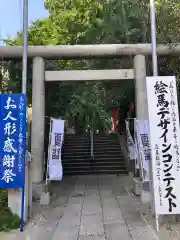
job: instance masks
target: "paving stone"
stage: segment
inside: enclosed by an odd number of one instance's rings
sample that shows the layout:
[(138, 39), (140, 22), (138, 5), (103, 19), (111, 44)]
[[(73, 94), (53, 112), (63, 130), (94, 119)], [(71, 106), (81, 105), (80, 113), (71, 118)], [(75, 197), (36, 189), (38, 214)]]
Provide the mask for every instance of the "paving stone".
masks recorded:
[(85, 200), (83, 205), (83, 209), (82, 213), (83, 217), (85, 215), (102, 215), (102, 209), (100, 201), (101, 200), (97, 201), (87, 201)]
[(52, 240), (62, 240), (60, 239), (67, 240), (78, 240), (79, 224), (73, 223), (69, 222), (71, 221), (67, 221), (65, 222), (63, 221), (59, 223), (57, 228), (52, 238)]
[(72, 198), (73, 197), (69, 198), (68, 203), (67, 201), (66, 207), (70, 207), (68, 208), (75, 206), (73, 205), (81, 206), (84, 200), (84, 198), (82, 197), (74, 197)]
[(86, 235), (82, 235), (78, 237), (80, 238), (77, 240), (106, 240), (104, 233), (103, 235), (96, 235), (92, 236), (88, 235), (90, 236)]
[(66, 196), (62, 196), (54, 201), (51, 202), (51, 206), (55, 207), (64, 206), (65, 206), (65, 205), (67, 202), (69, 198), (69, 192)]
[(122, 212), (123, 214), (124, 219), (129, 223), (127, 224), (134, 224), (132, 223), (137, 222), (144, 225), (147, 224), (143, 221), (142, 216), (139, 211), (138, 211), (136, 206), (133, 201), (132, 202), (131, 196), (121, 196), (117, 198)]
[(91, 215), (89, 216), (82, 216), (81, 220), (80, 231), (80, 235), (100, 235), (104, 234), (104, 230), (103, 226), (102, 217), (98, 215)]
[(101, 197), (101, 201), (104, 207), (111, 206), (118, 208), (119, 208), (119, 205), (116, 198), (113, 196), (107, 196), (105, 197), (101, 195), (101, 194), (100, 192)]
[(84, 197), (85, 184), (78, 183), (78, 180), (75, 185), (75, 187), (64, 209), (64, 214), (62, 218), (60, 220), (54, 233), (52, 240), (57, 240), (61, 239), (66, 240), (78, 240), (78, 237), (80, 225), (81, 216), (83, 205), (84, 199), (83, 201)]
[(119, 239), (126, 240), (132, 240), (132, 239), (126, 225), (124, 224), (120, 224), (112, 223), (114, 224), (110, 223), (112, 224), (105, 224), (105, 230), (106, 240), (121, 240)]
[(85, 196), (85, 200), (88, 201), (98, 201), (99, 203), (100, 199), (99, 193), (97, 194), (93, 194), (89, 196)]
[(55, 185), (53, 190), (58, 195), (53, 198), (51, 205), (42, 213), (41, 219), (35, 219), (34, 223), (27, 226), (24, 233), (21, 234), (17, 233), (15, 235), (11, 234), (9, 238), (0, 237), (1, 240), (11, 239), (16, 240), (86, 240), (156, 240), (158, 239), (148, 224), (144, 220), (138, 210), (135, 203), (124, 187), (120, 177), (104, 175), (106, 176), (98, 176), (67, 177), (61, 182)]
[(101, 191), (101, 195), (103, 198), (110, 197), (113, 195), (112, 192), (112, 190), (102, 190), (101, 188), (100, 193)]
[(98, 188), (96, 189), (91, 188), (90, 190), (87, 186), (86, 193), (85, 192), (86, 196), (93, 196), (91, 195), (99, 196), (99, 189)]
[(113, 223), (125, 224), (125, 222), (121, 212), (119, 208), (115, 208), (111, 207), (112, 208), (104, 208), (103, 213), (103, 218), (104, 224)]
[(122, 196), (124, 195), (117, 197), (117, 200), (121, 209), (122, 213), (128, 228), (133, 239), (134, 240), (158, 240), (158, 238), (155, 233), (147, 223), (143, 220), (142, 216), (137, 209), (135, 202), (133, 201), (131, 196), (129, 195)]

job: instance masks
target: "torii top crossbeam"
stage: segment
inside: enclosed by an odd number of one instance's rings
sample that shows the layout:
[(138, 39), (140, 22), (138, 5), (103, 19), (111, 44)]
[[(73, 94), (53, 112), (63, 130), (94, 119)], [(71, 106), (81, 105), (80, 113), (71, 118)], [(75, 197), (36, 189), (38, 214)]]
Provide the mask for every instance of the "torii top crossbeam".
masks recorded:
[[(47, 46), (28, 46), (28, 57), (32, 58), (33, 57), (42, 57), (48, 59), (59, 59), (64, 58), (62, 59), (94, 58), (109, 57), (109, 58), (121, 56), (125, 56), (141, 54), (146, 55), (151, 55), (152, 51), (151, 50), (151, 44), (96, 44), (92, 45), (69, 45)], [(16, 59), (22, 57), (23, 49), (22, 47), (14, 46), (6, 46), (4, 47), (0, 47), (0, 55), (1, 59)], [(157, 45), (157, 49), (158, 55), (176, 55), (176, 56), (180, 55), (180, 44), (176, 44), (166, 45), (161, 44)]]

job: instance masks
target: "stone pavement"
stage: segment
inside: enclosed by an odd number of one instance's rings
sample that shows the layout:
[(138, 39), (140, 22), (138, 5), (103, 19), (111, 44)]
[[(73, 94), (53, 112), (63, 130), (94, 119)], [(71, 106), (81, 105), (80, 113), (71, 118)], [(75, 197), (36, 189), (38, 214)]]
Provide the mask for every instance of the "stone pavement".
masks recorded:
[(136, 205), (131, 196), (126, 190), (126, 182), (129, 178), (126, 176), (109, 176), (85, 176), (65, 178), (61, 183), (55, 183), (53, 191), (57, 192), (50, 206), (37, 215), (34, 220), (30, 222), (22, 234), (16, 232), (9, 235), (0, 236), (0, 240), (7, 240), (11, 239), (16, 240), (36, 240), (40, 239), (47, 240), (124, 240), (156, 240), (158, 239), (152, 229), (144, 219), (138, 210)]

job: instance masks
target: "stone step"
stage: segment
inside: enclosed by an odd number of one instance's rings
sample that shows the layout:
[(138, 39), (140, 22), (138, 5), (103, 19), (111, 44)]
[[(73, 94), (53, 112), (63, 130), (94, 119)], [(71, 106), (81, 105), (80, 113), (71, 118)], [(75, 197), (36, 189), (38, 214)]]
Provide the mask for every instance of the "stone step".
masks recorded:
[(61, 162), (65, 163), (80, 164), (84, 163), (85, 164), (91, 162), (98, 163), (102, 163), (106, 164), (109, 163), (109, 164), (114, 162), (123, 163), (124, 163), (124, 159), (106, 159), (100, 158), (102, 159), (97, 158), (99, 159), (95, 158), (96, 159), (86, 158), (87, 159), (79, 158), (75, 159), (69, 158), (63, 158), (63, 161)]
[(91, 171), (85, 170), (78, 170), (68, 171), (64, 172), (64, 175), (87, 175), (98, 174), (96, 175), (100, 174), (98, 175), (105, 174), (114, 174), (112, 175), (117, 174), (127, 174), (127, 171), (123, 169), (117, 170), (117, 169), (115, 170), (96, 170), (92, 171), (91, 169)]
[(75, 162), (77, 163), (71, 162), (62, 162), (63, 166), (63, 167), (72, 168), (87, 167), (91, 166), (104, 167), (106, 168), (107, 167), (115, 166), (126, 167), (125, 164), (126, 163), (120, 162)]
[(100, 135), (96, 134), (98, 135), (94, 135), (94, 159), (91, 158), (91, 146), (90, 137), (75, 136), (68, 136), (64, 143), (63, 150), (62, 159), (64, 174), (80, 175), (83, 174), (94, 174), (95, 171), (98, 174), (106, 174), (110, 173), (114, 174), (124, 172), (122, 173), (126, 173), (126, 166), (122, 152), (119, 144), (117, 140), (117, 135)]
[(76, 153), (78, 154), (84, 152), (82, 153), (87, 153), (91, 152), (90, 149), (91, 148), (81, 148), (83, 149), (77, 148), (64, 148), (63, 151), (65, 154), (71, 154), (69, 155)]

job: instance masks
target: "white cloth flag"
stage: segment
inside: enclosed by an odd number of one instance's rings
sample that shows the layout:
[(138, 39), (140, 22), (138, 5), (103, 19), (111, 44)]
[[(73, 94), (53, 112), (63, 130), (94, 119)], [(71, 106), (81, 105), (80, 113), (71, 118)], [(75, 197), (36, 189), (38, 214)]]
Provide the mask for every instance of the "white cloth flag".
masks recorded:
[(134, 143), (133, 139), (130, 132), (128, 123), (125, 119), (126, 128), (127, 142), (128, 151), (129, 159), (131, 160), (135, 160), (137, 158), (136, 147)]
[(61, 152), (63, 144), (64, 134), (64, 120), (57, 119), (53, 119), (52, 117), (51, 122), (50, 143), (49, 143), (48, 170), (49, 180), (62, 180), (63, 176), (63, 171), (61, 159)]
[(144, 171), (143, 172), (143, 180), (148, 181), (149, 179), (149, 167), (151, 159), (150, 141), (149, 140), (149, 127), (148, 120), (135, 120), (136, 122), (137, 136), (138, 146), (138, 150), (141, 162), (141, 165)]
[(139, 169), (140, 168), (139, 153), (138, 155), (139, 151), (138, 153), (139, 146), (138, 137), (138, 131), (136, 121), (134, 118), (134, 143), (136, 152), (136, 156), (135, 165), (136, 169)]

